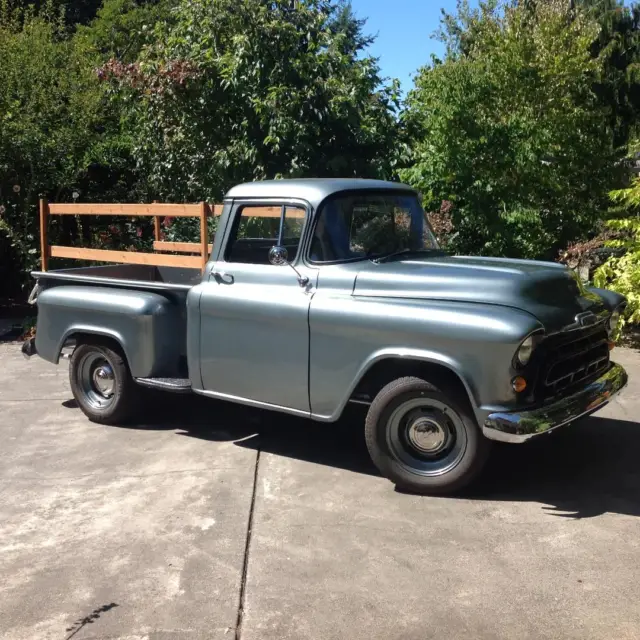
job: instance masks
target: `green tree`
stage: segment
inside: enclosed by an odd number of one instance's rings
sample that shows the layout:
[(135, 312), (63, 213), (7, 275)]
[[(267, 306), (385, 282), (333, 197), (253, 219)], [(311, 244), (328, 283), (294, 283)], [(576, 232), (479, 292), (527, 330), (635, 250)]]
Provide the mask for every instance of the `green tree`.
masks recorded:
[[(520, 6), (534, 17), (538, 8), (548, 6), (566, 8), (567, 21), (577, 16), (584, 16), (597, 23), (599, 27), (590, 46), (591, 55), (601, 62), (601, 72), (593, 78), (593, 88), (602, 106), (608, 110), (616, 146), (626, 146), (640, 115), (640, 86), (639, 79), (640, 45), (640, 2), (627, 3), (623, 0), (567, 0), (558, 4), (558, 0), (520, 0)], [(475, 8), (471, 8), (467, 0), (458, 0), (456, 14), (449, 14), (444, 11), (439, 36), (446, 43), (448, 57), (465, 56), (470, 52), (484, 17), (491, 17), (501, 7), (497, 0), (487, 0)]]
[(95, 50), (104, 61), (113, 58), (121, 62), (128, 63), (136, 60), (142, 47), (153, 39), (154, 25), (159, 21), (168, 21), (171, 17), (171, 9), (174, 4), (173, 0), (159, 0), (155, 2), (141, 2), (137, 0), (103, 0), (95, 18), (87, 25), (78, 25), (77, 37), (84, 40), (89, 47)]
[(602, 61), (602, 72), (595, 82), (594, 90), (602, 106), (609, 109), (610, 125), (614, 133), (614, 143), (619, 146), (625, 146), (633, 135), (640, 118), (640, 5), (636, 2), (627, 7), (622, 0), (578, 0), (577, 7), (599, 23), (600, 29), (591, 46), (591, 54)]
[[(146, 8), (153, 11), (156, 5), (163, 4), (165, 0), (125, 0), (121, 2), (110, 0), (3, 0), (0, 5), (13, 14), (14, 18), (35, 15), (46, 17), (54, 14), (61, 18), (64, 25), (72, 30), (78, 26), (87, 25), (102, 13), (114, 12), (119, 3), (119, 9), (122, 14), (129, 14), (136, 8)], [(123, 15), (124, 21), (129, 20), (129, 16)]]
[(218, 200), (231, 185), (241, 181), (281, 176), (391, 176), (398, 125), (394, 112), (398, 103), (397, 83), (383, 84), (376, 61), (363, 51), (369, 41), (362, 33), (362, 25), (344, 5), (326, 0), (308, 0), (295, 3), (285, 0), (182, 0), (169, 23), (156, 23), (154, 43), (144, 48), (136, 64), (126, 66), (114, 60), (104, 68), (103, 76), (116, 81), (115, 99), (127, 101), (130, 108), (128, 125), (137, 140), (135, 155), (157, 198)]
[[(17, 285), (28, 283), (28, 271), (37, 266), (39, 261), (38, 198), (70, 201), (75, 192), (81, 201), (130, 200), (139, 198), (139, 185), (126, 131), (121, 131), (119, 112), (108, 101), (103, 85), (99, 81), (95, 71), (101, 62), (100, 54), (87, 36), (70, 36), (61, 14), (49, 5), (37, 16), (33, 10), (12, 9), (5, 3), (0, 9), (3, 18), (0, 27), (0, 235), (1, 239), (0, 268), (4, 273), (3, 289), (15, 289)], [(80, 229), (73, 217), (53, 218), (50, 230), (54, 240), (58, 238), (67, 243), (75, 241), (81, 231), (85, 241), (101, 230), (87, 225)]]
[(438, 210), (443, 200), (452, 201), (457, 251), (527, 257), (553, 257), (559, 248), (589, 231), (608, 205), (608, 190), (616, 184), (618, 151), (614, 148), (608, 110), (604, 108), (592, 87), (602, 71), (602, 61), (590, 55), (599, 27), (585, 12), (571, 10), (567, 1), (553, 0), (536, 4), (482, 2), (474, 11), (461, 1), (458, 16), (444, 18), (442, 34), (449, 51), (444, 61), (435, 60), (420, 70), (404, 116), (411, 140), (411, 164), (400, 172), (402, 179), (422, 190), (428, 210)]
[(98, 122), (101, 100), (100, 88), (86, 60), (90, 53), (61, 37), (62, 25), (29, 16), (24, 23), (9, 21), (0, 26), (0, 203), (2, 207), (0, 231), (10, 237), (18, 264), (24, 269), (33, 267), (37, 256), (37, 201), (41, 195), (50, 194), (54, 196), (72, 188), (88, 165), (87, 148)]

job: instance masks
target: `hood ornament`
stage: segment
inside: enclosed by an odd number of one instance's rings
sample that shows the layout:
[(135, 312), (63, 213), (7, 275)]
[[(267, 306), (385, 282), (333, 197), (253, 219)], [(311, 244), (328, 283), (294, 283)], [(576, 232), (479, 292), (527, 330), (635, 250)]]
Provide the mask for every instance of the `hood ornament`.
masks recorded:
[(592, 312), (589, 311), (587, 312), (580, 313), (575, 316), (575, 322), (578, 326), (583, 327), (587, 327), (596, 324), (599, 320), (597, 316)]
[(574, 318), (574, 322), (563, 327), (560, 331), (562, 332), (566, 332), (578, 330), (598, 324), (604, 320), (604, 316), (600, 316), (592, 311), (588, 311), (577, 314)]

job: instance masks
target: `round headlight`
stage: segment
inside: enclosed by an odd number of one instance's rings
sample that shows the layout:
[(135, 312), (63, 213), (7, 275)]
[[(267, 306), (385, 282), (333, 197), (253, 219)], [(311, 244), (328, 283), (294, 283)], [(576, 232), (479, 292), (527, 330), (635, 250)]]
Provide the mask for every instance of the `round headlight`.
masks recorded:
[(608, 320), (608, 330), (609, 334), (613, 334), (616, 330), (618, 326), (620, 319), (620, 311), (616, 308), (611, 314)]
[(516, 362), (519, 366), (523, 367), (527, 365), (530, 360), (532, 354), (534, 349), (534, 341), (533, 336), (528, 336), (522, 343), (519, 348), (516, 354)]

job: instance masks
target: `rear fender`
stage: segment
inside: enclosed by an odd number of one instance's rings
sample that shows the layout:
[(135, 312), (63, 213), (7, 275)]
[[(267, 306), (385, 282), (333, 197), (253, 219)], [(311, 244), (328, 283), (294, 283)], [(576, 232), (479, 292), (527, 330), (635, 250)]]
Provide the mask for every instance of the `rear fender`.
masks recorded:
[(186, 317), (185, 310), (158, 293), (102, 287), (60, 286), (42, 291), (38, 297), (38, 319), (36, 337), (36, 350), (43, 359), (55, 363), (59, 361), (61, 350), (67, 341), (79, 335), (93, 335), (111, 338), (119, 344), (127, 359), (133, 377), (175, 376), (179, 368), (179, 361), (186, 355)]

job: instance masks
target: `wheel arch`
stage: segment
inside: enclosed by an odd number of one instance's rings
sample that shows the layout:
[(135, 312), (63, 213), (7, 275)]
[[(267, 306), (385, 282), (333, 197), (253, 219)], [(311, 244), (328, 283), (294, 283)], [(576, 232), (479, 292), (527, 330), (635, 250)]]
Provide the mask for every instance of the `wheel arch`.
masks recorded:
[(436, 352), (405, 349), (384, 349), (373, 354), (362, 364), (350, 388), (334, 412), (327, 416), (311, 415), (314, 419), (330, 422), (338, 420), (349, 402), (367, 394), (370, 401), (387, 384), (394, 379), (409, 376), (420, 377), (442, 389), (459, 393), (474, 413), (478, 406), (472, 382), (462, 373), (461, 368), (454, 360)]
[(95, 327), (83, 325), (74, 325), (67, 329), (60, 340), (57, 347), (55, 358), (55, 363), (58, 363), (63, 349), (69, 343), (75, 340), (76, 344), (85, 343), (90, 342), (89, 338), (99, 338), (101, 342), (107, 341), (118, 348), (122, 353), (128, 365), (130, 366), (130, 360), (123, 337), (118, 332), (103, 328), (99, 329)]

